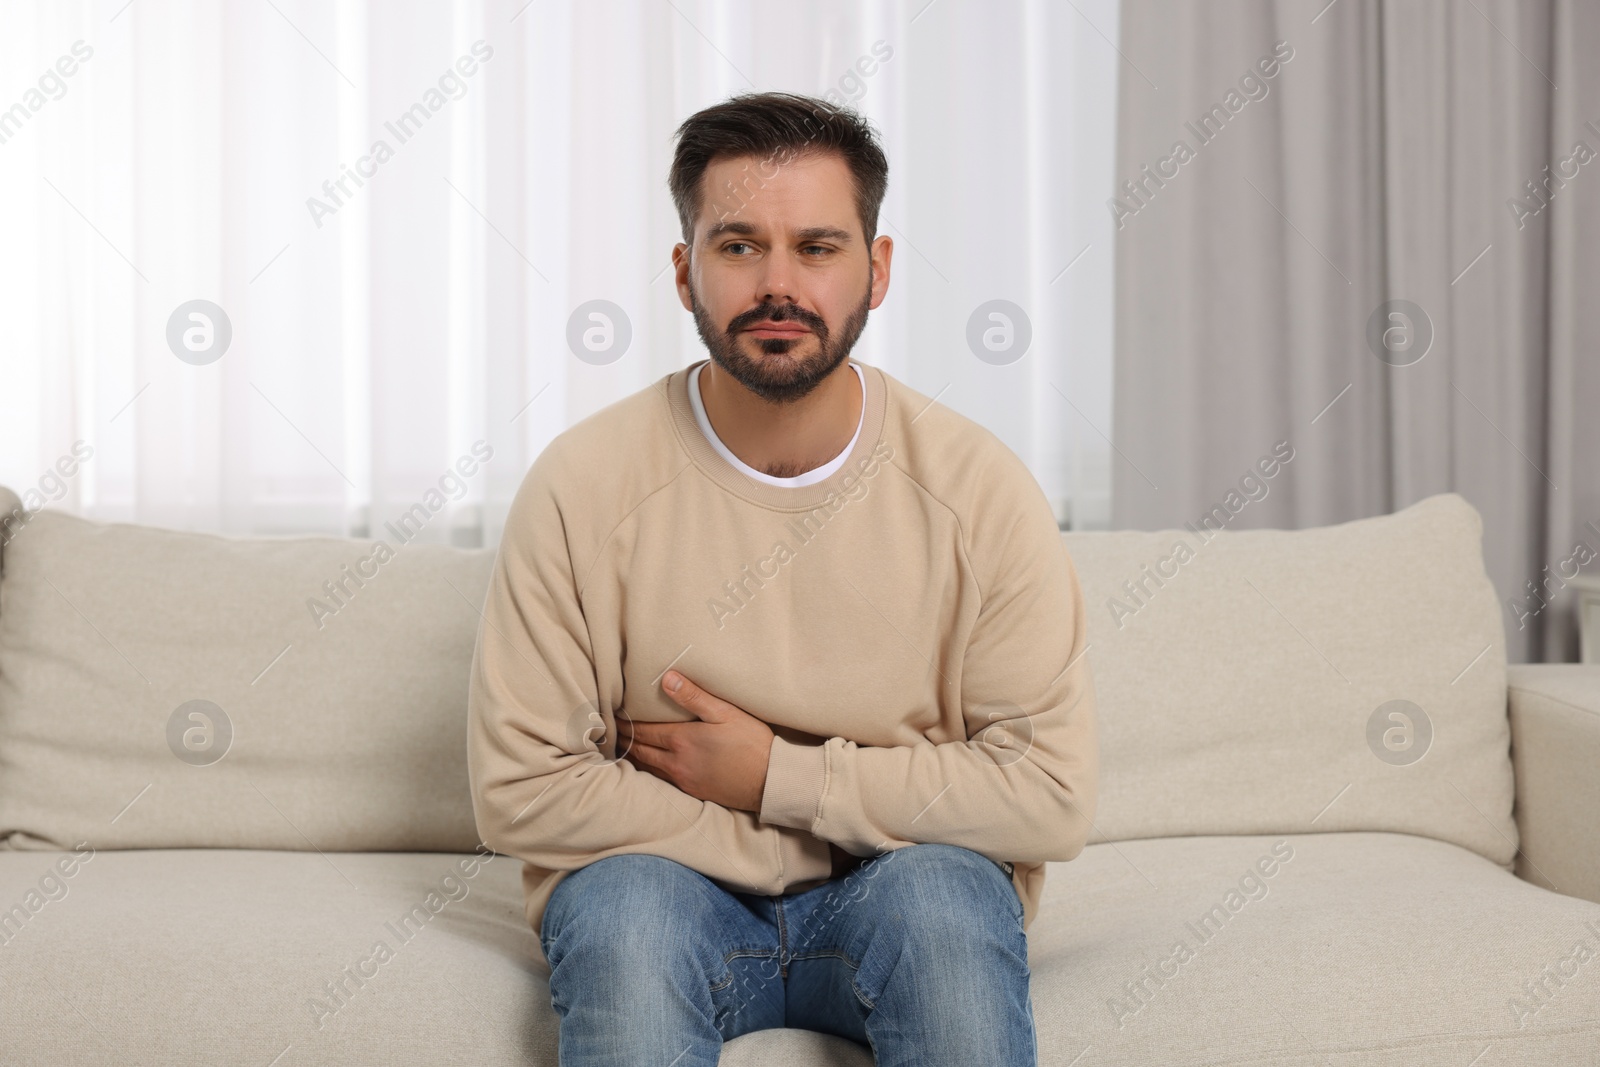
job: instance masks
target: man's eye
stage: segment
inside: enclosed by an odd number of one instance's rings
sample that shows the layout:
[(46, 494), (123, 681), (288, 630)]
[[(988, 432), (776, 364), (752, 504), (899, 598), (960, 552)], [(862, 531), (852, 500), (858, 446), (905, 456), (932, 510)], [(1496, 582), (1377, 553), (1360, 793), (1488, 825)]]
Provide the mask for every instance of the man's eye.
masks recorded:
[[(809, 252), (815, 250), (825, 253), (830, 251), (826, 246), (812, 245), (803, 249), (803, 251)], [(822, 257), (813, 257), (817, 259)]]
[(747, 243), (741, 242), (732, 242), (724, 247), (724, 251), (731, 251), (735, 248), (744, 247), (749, 247)]

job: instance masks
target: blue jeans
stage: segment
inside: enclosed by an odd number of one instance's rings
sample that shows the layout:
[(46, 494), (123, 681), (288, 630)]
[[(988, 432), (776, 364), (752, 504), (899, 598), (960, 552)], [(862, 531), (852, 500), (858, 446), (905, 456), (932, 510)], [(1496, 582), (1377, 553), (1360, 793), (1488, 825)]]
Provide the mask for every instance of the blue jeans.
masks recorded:
[(607, 857), (568, 875), (555, 889), (542, 920), (541, 943), (551, 967), (551, 1001), (560, 1018), (560, 1067), (716, 1067), (723, 1042), (754, 1030), (785, 1027), (827, 1032), (869, 1046), (882, 1067), (1010, 1067), (1037, 1063), (1021, 900), (998, 864), (965, 847), (916, 843), (868, 858), (845, 875), (805, 891), (775, 897), (731, 892), (676, 861), (639, 853)]

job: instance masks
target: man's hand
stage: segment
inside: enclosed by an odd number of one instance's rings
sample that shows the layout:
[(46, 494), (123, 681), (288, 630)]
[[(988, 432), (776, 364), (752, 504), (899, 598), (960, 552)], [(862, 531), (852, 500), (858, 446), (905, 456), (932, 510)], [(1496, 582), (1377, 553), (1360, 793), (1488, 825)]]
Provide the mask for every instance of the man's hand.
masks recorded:
[(691, 712), (698, 721), (668, 723), (634, 722), (618, 711), (618, 745), (636, 767), (662, 778), (689, 795), (734, 810), (760, 812), (773, 733), (765, 723), (732, 704), (711, 695), (675, 671), (667, 671), (662, 680), (663, 690), (680, 706)]

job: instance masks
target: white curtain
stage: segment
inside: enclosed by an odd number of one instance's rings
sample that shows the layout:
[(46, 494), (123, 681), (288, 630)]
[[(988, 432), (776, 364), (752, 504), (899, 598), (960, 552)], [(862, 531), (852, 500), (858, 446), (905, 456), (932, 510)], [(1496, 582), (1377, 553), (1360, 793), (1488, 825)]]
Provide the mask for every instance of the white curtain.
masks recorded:
[[(495, 544), (509, 502), (533, 457), (563, 428), (704, 354), (673, 286), (668, 256), (680, 233), (666, 185), (674, 129), (688, 114), (744, 90), (786, 89), (850, 102), (881, 131), (892, 172), (879, 228), (896, 242), (890, 298), (873, 314), (855, 354), (990, 428), (1029, 464), (1065, 524), (1103, 528), (1109, 517), (1113, 149), (1118, 58), (1116, 0), (1010, 3), (697, 0), (377, 2), (373, 0), (12, 0), (0, 12), (0, 482), (36, 502), (94, 518), (236, 534), (313, 532), (389, 538), (385, 525), (422, 502), (433, 516), (416, 537), (464, 545)], [(1026, 354), (1003, 365), (977, 358), (966, 340), (974, 311), (996, 298), (1021, 307), (1033, 334)], [(627, 352), (603, 366), (576, 357), (567, 342), (569, 318), (593, 299), (617, 305), (632, 331)]]

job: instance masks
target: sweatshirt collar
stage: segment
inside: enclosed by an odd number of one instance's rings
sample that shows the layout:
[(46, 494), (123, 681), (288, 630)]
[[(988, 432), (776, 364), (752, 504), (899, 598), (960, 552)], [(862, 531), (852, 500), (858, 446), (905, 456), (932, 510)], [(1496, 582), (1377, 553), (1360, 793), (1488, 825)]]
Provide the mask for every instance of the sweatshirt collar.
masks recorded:
[(861, 422), (853, 445), (844, 463), (833, 475), (817, 483), (799, 487), (770, 485), (751, 478), (724, 459), (704, 436), (695, 418), (687, 387), (690, 370), (710, 361), (704, 358), (668, 375), (665, 390), (672, 424), (681, 445), (697, 468), (715, 483), (744, 499), (762, 506), (779, 510), (809, 510), (825, 502), (831, 494), (840, 494), (839, 482), (846, 477), (860, 474), (882, 438), (886, 405), (886, 388), (880, 369), (852, 359), (848, 361), (859, 368), (865, 392)]

